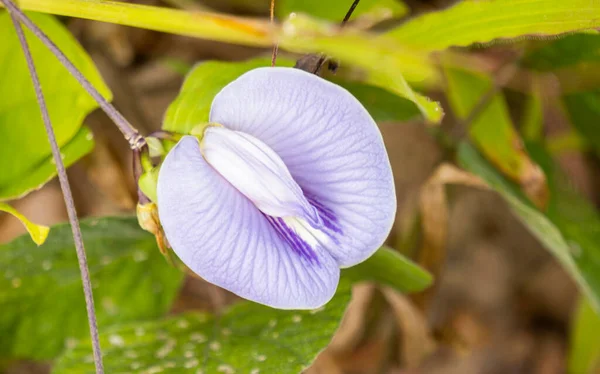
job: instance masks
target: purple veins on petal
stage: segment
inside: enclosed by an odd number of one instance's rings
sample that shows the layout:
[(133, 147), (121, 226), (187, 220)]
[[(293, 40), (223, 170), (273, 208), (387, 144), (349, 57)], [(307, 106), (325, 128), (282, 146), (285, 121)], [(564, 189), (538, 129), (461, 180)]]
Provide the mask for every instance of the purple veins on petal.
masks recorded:
[(245, 74), (225, 87), (214, 99), (209, 120), (222, 126), (208, 127), (201, 142), (190, 136), (184, 137), (167, 156), (161, 166), (157, 188), (159, 216), (167, 237), (175, 252), (189, 268), (205, 279), (250, 300), (283, 309), (309, 309), (321, 306), (333, 296), (339, 279), (339, 268), (355, 265), (369, 257), (385, 241), (394, 220), (396, 205), (394, 185), (388, 158), (377, 126), (361, 104), (344, 89), (313, 75), (296, 69), (280, 68), (259, 68)]
[(317, 211), (320, 217), (324, 224), (324, 227), (338, 234), (343, 234), (340, 226), (339, 226), (337, 218), (333, 212), (333, 211), (317, 201), (316, 198), (310, 196), (305, 194), (308, 201)]
[(339, 244), (327, 248), (341, 267), (349, 267), (361, 262), (372, 255), (383, 243), (392, 227), (396, 210), (396, 200), (393, 176), (381, 134), (375, 122), (359, 101), (343, 88), (314, 75), (298, 69), (284, 68), (257, 68), (243, 75), (221, 90), (212, 103), (210, 121), (218, 123), (232, 130), (243, 132), (259, 139), (280, 157), (306, 196), (311, 198), (336, 218), (334, 227), (339, 231), (335, 236)]
[(339, 267), (327, 250), (318, 245), (311, 248), (311, 252), (299, 252), (280, 234), (267, 216), (263, 213), (208, 163), (201, 154), (198, 139), (186, 135), (167, 155), (160, 169), (157, 191), (160, 221), (173, 250), (190, 269), (208, 281), (250, 300), (281, 309), (310, 309), (319, 307), (331, 299), (336, 289), (339, 278)]
[(281, 218), (267, 217), (269, 221), (282, 238), (287, 241), (293, 251), (297, 253), (297, 254), (311, 262), (318, 263), (318, 260), (311, 246), (295, 231), (287, 225), (285, 221)]

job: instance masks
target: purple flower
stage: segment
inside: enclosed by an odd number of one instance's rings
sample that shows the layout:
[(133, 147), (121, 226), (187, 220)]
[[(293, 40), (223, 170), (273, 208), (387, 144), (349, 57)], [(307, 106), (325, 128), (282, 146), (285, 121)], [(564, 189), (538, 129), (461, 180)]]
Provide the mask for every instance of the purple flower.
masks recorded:
[(255, 302), (282, 309), (309, 309), (319, 307), (331, 299), (337, 287), (341, 268), (353, 266), (365, 260), (381, 246), (391, 229), (396, 209), (394, 183), (388, 158), (378, 127), (364, 107), (346, 90), (317, 76), (293, 68), (259, 68), (245, 74), (225, 87), (213, 100), (209, 122), (219, 125), (207, 127), (201, 140), (192, 136), (184, 136), (165, 158), (160, 170), (157, 187), (159, 216), (167, 238), (175, 252), (190, 269), (208, 281)]

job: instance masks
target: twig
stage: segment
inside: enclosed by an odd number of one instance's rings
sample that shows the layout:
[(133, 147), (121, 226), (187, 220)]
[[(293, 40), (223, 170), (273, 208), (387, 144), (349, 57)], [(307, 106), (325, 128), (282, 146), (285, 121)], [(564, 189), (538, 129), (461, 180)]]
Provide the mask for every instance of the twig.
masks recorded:
[(89, 326), (92, 341), (94, 360), (97, 374), (103, 374), (104, 372), (96, 317), (95, 313), (93, 295), (82, 235), (69, 183), (66, 172), (50, 119), (33, 60), (22, 28), (17, 17), (9, 7), (11, 17), (26, 60), (35, 91), (37, 100), (40, 108), (42, 117), (56, 166), (61, 187), (73, 235), (83, 286)]
[[(340, 27), (343, 28), (349, 20), (360, 1), (361, 0), (354, 0), (351, 6), (340, 24)], [(313, 74), (318, 74), (327, 57), (324, 55), (322, 55), (317, 63), (315, 70), (314, 68)]]
[(352, 4), (341, 23), (341, 27), (342, 27), (347, 23), (354, 11), (358, 4), (359, 4), (360, 0), (354, 0), (353, 4)]
[(0, 0), (0, 2), (10, 11), (12, 16), (25, 25), (57, 58), (66, 68), (71, 74), (97, 102), (104, 112), (108, 115), (123, 134), (133, 150), (140, 148), (145, 144), (145, 140), (131, 124), (102, 96), (55, 44), (49, 38), (44, 32), (40, 29), (14, 4), (12, 0)]
[[(278, 52), (278, 44), (276, 41), (273, 46), (272, 56), (271, 65), (273, 67), (275, 66)], [(272, 27), (274, 25), (275, 0), (271, 0), (270, 7), (270, 21)]]

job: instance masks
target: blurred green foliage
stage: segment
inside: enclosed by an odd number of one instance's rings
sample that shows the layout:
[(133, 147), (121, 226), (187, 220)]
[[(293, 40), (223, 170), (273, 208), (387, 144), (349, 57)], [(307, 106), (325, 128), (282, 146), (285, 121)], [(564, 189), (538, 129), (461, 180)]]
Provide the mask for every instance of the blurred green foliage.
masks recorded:
[(586, 298), (581, 298), (573, 323), (571, 335), (571, 344), (569, 357), (568, 370), (569, 374), (588, 373), (596, 372), (600, 367), (600, 314), (594, 309)]

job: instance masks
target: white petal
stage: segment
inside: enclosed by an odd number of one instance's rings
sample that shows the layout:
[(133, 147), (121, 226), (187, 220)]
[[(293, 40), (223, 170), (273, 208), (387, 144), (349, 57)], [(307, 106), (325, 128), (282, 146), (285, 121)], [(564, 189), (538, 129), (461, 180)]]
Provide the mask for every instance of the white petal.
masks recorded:
[(294, 180), (281, 158), (269, 147), (259, 140), (245, 133), (231, 130), (221, 127), (209, 127), (205, 132), (201, 147), (202, 153), (209, 164), (240, 192), (250, 200), (261, 212), (274, 217), (302, 217), (315, 227), (320, 227), (322, 222), (316, 209), (308, 202), (299, 186)]

